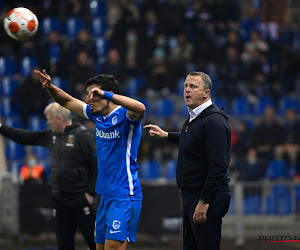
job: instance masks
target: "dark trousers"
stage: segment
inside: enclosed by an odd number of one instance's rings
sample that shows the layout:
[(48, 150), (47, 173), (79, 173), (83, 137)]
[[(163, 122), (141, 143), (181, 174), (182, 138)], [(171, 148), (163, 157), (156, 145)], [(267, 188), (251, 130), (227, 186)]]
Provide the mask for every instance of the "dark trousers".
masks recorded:
[(55, 218), (56, 230), (56, 235), (58, 247), (58, 250), (75, 250), (75, 236), (77, 227), (79, 228), (90, 250), (96, 250), (96, 246), (94, 240), (94, 233), (95, 217), (92, 211), (91, 206), (86, 199), (84, 193), (80, 194), (64, 196), (57, 196), (53, 197), (54, 208), (53, 213), (53, 217)]
[(217, 192), (215, 199), (209, 206), (206, 216), (207, 216), (207, 220), (204, 224), (193, 223), (193, 216), (196, 206), (199, 202), (200, 192), (196, 192), (192, 193), (183, 195), (183, 250), (220, 250), (221, 235), (221, 231), (222, 219), (227, 212), (229, 208), (230, 200), (231, 197), (230, 192)]

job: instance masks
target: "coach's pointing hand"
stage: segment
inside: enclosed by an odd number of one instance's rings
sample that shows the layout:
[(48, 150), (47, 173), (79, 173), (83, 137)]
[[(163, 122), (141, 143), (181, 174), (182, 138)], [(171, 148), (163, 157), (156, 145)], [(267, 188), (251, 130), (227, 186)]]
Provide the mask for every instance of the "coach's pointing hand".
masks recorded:
[(149, 132), (150, 136), (154, 136), (162, 138), (168, 138), (168, 132), (165, 131), (160, 128), (159, 126), (150, 124), (148, 125), (146, 125), (142, 128), (150, 128)]

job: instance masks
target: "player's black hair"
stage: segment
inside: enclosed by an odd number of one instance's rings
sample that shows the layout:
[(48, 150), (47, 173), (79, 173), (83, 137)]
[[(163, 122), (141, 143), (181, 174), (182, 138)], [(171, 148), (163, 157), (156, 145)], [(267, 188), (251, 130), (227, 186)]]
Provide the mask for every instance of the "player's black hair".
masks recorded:
[(116, 94), (119, 94), (119, 84), (117, 80), (115, 79), (113, 75), (101, 74), (99, 75), (94, 77), (87, 80), (85, 84), (86, 86), (86, 88), (93, 84), (94, 84), (98, 85), (101, 89), (107, 91), (111, 91)]

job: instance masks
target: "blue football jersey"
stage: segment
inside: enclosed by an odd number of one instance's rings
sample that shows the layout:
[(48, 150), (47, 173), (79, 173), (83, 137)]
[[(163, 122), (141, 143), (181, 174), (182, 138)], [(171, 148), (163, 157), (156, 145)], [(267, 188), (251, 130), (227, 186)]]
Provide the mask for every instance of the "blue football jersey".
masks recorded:
[(121, 106), (119, 106), (108, 115), (104, 117), (101, 114), (93, 115), (89, 105), (85, 105), (83, 109), (84, 115), (89, 119), (95, 122), (96, 126), (95, 132), (97, 148), (98, 174), (95, 191), (104, 198), (115, 197), (125, 197), (132, 196), (133, 198), (140, 199), (142, 198), (142, 191), (138, 177), (138, 170), (137, 157), (141, 134), (141, 121), (136, 121), (130, 120), (127, 116), (127, 109)]

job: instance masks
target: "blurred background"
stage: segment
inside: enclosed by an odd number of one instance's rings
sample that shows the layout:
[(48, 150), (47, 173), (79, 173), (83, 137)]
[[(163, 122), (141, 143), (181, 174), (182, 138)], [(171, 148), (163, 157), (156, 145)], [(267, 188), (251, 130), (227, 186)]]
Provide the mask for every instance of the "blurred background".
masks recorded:
[[(273, 249), (296, 249), (300, 243), (263, 244), (273, 240), (290, 240), (299, 239), (300, 185), (300, 121), (299, 117), (300, 71), (300, 1), (294, 0), (91, 0), (31, 0), (26, 1), (0, 0), (1, 26), (6, 15), (12, 8), (21, 6), (31, 9), (39, 19), (39, 31), (28, 41), (18, 42), (8, 37), (3, 28), (0, 34), (0, 102), (1, 108), (0, 119), (2, 123), (13, 127), (34, 130), (47, 129), (47, 124), (42, 112), (51, 99), (32, 73), (33, 69), (45, 69), (52, 78), (53, 83), (83, 101), (85, 97), (84, 81), (97, 74), (113, 74), (119, 80), (121, 93), (142, 101), (148, 110), (142, 125), (150, 123), (158, 124), (167, 131), (179, 131), (188, 114), (183, 99), (183, 83), (188, 72), (202, 71), (210, 75), (213, 83), (212, 101), (229, 115), (232, 132), (232, 155), (230, 164), (232, 197), (230, 210), (223, 223), (223, 249), (247, 248), (267, 249), (271, 244)], [(47, 149), (36, 147), (24, 147), (0, 136), (0, 249), (51, 249), (55, 249), (55, 242), (47, 182), (50, 172)], [(149, 136), (148, 131), (143, 130), (138, 159), (140, 166), (139, 173), (144, 192), (144, 201), (138, 235), (138, 243), (131, 249), (147, 249), (152, 247), (164, 249), (180, 249), (181, 239), (180, 195), (176, 187), (175, 178), (177, 147)], [(28, 181), (22, 171), (22, 166), (42, 165), (44, 172), (42, 178), (35, 180), (36, 188), (26, 185)], [(94, 126), (90, 122), (74, 116), (93, 132)], [(79, 235), (77, 244), (83, 243)]]

